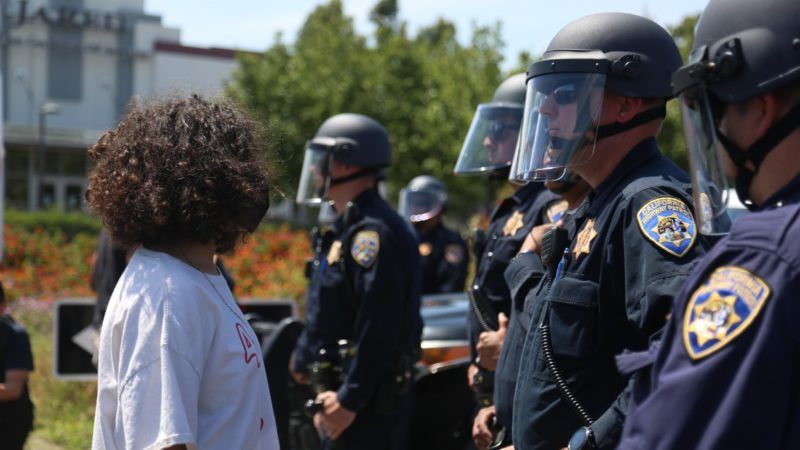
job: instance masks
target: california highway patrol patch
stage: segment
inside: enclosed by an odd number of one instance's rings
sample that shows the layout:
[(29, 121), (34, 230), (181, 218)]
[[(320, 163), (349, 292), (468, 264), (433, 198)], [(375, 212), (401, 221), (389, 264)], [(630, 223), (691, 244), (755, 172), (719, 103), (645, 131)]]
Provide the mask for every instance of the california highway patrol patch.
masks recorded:
[(552, 203), (547, 209), (547, 216), (550, 223), (557, 223), (561, 219), (568, 208), (568, 203), (566, 200), (562, 200)]
[(687, 205), (679, 199), (671, 197), (661, 197), (650, 201), (637, 212), (637, 219), (640, 229), (644, 235), (658, 247), (675, 256), (682, 257), (689, 251), (696, 237), (697, 232), (694, 219)]
[(709, 279), (694, 292), (686, 308), (682, 334), (685, 347), (691, 358), (697, 360), (705, 357), (722, 348), (740, 334), (752, 323), (763, 307), (770, 293), (770, 287), (760, 278), (743, 268), (732, 266), (724, 266), (717, 269), (710, 275)]
[(351, 254), (356, 263), (366, 268), (370, 268), (374, 263), (378, 255), (380, 247), (380, 239), (378, 233), (374, 231), (360, 231), (355, 235), (351, 248)]

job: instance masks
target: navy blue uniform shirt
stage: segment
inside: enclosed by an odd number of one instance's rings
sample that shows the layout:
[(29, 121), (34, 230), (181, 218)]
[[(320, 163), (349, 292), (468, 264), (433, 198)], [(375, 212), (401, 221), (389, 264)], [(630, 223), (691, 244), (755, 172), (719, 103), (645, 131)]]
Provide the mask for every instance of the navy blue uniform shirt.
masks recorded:
[(372, 189), (359, 195), (354, 201), (357, 218), (350, 223), (345, 223), (346, 213), (337, 221), (332, 239), (328, 239), (312, 274), (306, 306), (306, 324), (295, 349), (295, 370), (307, 372), (307, 364), (311, 363), (320, 348), (335, 349), (338, 340), (346, 338), (355, 344), (356, 350), (343, 384), (338, 392), (339, 401), (346, 408), (358, 413), (362, 412), (381, 384), (394, 377), (400, 357), (418, 353), (422, 327), (420, 312), (420, 271), (418, 243), (411, 227)]
[(418, 233), (419, 245), (419, 252), (421, 257), (422, 275), (423, 279), (422, 286), (422, 295), (456, 292), (463, 292), (468, 269), (469, 257), (466, 242), (458, 233), (445, 227), (440, 223), (427, 234)]
[[(501, 312), (510, 317), (511, 313), (511, 294), (504, 277), (504, 272), (521, 247), (527, 235), (533, 227), (551, 221), (545, 212), (546, 207), (559, 197), (545, 189), (542, 183), (528, 183), (511, 196), (503, 200), (492, 213), (486, 235), (486, 245), (476, 257), (476, 270), (471, 289), (478, 291), (492, 305), (494, 318)], [(475, 348), (480, 333), (484, 331), (473, 309), (469, 313), (469, 325), (472, 357), (473, 361), (477, 355)]]
[[(9, 316), (0, 316), (0, 382), (5, 382), (6, 371), (19, 370), (34, 371), (34, 365), (30, 341), (26, 330)], [(26, 381), (20, 398), (10, 401), (0, 402), (0, 424), (8, 425), (12, 423), (16, 424), (24, 417), (31, 417), (33, 413), (33, 407), (29, 396), (28, 387)]]
[[(503, 345), (495, 372), (493, 397), (497, 418), (502, 425), (506, 427), (506, 435), (510, 438), (513, 432), (512, 427), (513, 400), (516, 387), (518, 370), (524, 344), (530, 324), (534, 302), (526, 300), (530, 290), (540, 282), (546, 270), (537, 254), (532, 252), (517, 255), (509, 265), (504, 274), (511, 293), (512, 303), (511, 314)], [(547, 222), (557, 222), (562, 219), (566, 219), (567, 202), (563, 200), (557, 200), (550, 203), (546, 210)]]
[[(700, 263), (675, 302), (673, 312), (665, 330), (650, 382), (637, 383), (621, 447), (627, 449), (779, 449), (800, 448), (800, 258), (800, 178), (797, 178), (768, 201), (758, 212), (740, 217), (733, 225), (730, 234), (718, 243)], [(652, 389), (650, 396), (642, 386)]]
[(513, 441), (517, 450), (562, 448), (583, 422), (559, 393), (544, 360), (539, 324), (546, 320), (550, 328), (553, 356), (569, 387), (588, 412), (599, 448), (611, 448), (618, 443), (625, 415), (628, 395), (628, 379), (617, 372), (614, 356), (626, 348), (637, 350), (646, 348), (650, 337), (663, 326), (674, 296), (690, 274), (695, 258), (704, 253), (690, 208), (689, 177), (673, 163), (660, 154), (654, 139), (649, 138), (640, 143), (626, 155), (606, 180), (594, 189), (571, 218), (574, 233), (564, 257), (560, 278), (553, 279), (547, 274), (532, 292), (530, 327), (523, 347), (513, 408)]

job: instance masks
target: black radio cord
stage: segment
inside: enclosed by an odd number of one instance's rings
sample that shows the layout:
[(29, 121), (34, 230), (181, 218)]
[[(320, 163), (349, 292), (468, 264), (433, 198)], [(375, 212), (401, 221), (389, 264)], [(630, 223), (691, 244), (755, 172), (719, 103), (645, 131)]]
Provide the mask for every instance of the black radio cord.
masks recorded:
[(546, 365), (556, 386), (564, 401), (566, 401), (583, 422), (585, 426), (591, 428), (593, 421), (591, 417), (577, 398), (570, 389), (556, 363), (552, 347), (549, 323), (549, 307), (546, 307), (543, 319), (539, 326), (540, 334), (542, 342), (542, 349)]

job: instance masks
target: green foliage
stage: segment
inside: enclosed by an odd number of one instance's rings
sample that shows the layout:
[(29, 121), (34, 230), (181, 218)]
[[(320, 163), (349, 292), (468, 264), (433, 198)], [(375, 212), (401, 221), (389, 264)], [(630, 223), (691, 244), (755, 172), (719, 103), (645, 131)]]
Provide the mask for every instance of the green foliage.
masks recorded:
[(31, 374), (29, 382), (30, 393), (36, 409), (36, 418), (34, 434), (67, 449), (85, 449), (91, 447), (91, 442), (96, 393), (96, 382), (66, 382), (57, 380), (52, 376), (53, 370), (52, 365), (53, 357), (52, 352), (53, 332), (52, 313), (50, 309), (42, 309), (43, 305), (32, 302), (16, 305), (13, 315), (19, 322), (25, 326), (30, 336), (35, 369)]
[(27, 231), (33, 231), (37, 229), (47, 230), (51, 232), (62, 232), (70, 239), (81, 233), (93, 235), (97, 235), (102, 227), (100, 220), (93, 216), (84, 213), (76, 212), (66, 213), (54, 210), (32, 212), (10, 209), (5, 211), (4, 221), (7, 225), (19, 227)]
[(241, 66), (228, 90), (229, 95), (249, 108), (276, 132), (277, 155), (283, 168), (282, 177), (292, 191), (299, 177), (305, 141), (314, 136), (317, 129), (326, 118), (341, 112), (355, 112), (373, 117), (386, 127), (392, 139), (394, 163), (389, 172), (389, 185), (392, 196), (415, 175), (427, 173), (443, 178), (451, 189), (451, 210), (465, 215), (476, 200), (486, 200), (485, 182), (452, 177), (452, 170), (476, 106), (489, 99), (502, 78), (499, 68), (502, 44), (499, 25), (473, 28), (471, 42), (465, 46), (456, 40), (456, 27), (443, 19), (410, 37), (405, 22), (398, 20), (397, 1), (379, 0), (370, 16), (377, 28), (369, 39), (354, 32), (353, 19), (344, 15), (341, 0), (333, 0), (311, 12), (292, 46), (284, 44), (281, 35), (263, 55), (242, 55)]
[[(688, 162), (683, 134), (679, 107), (677, 101), (670, 101), (667, 106), (668, 113), (663, 125), (662, 130), (658, 138), (659, 145), (663, 153), (683, 168), (688, 170)], [(685, 17), (681, 23), (669, 29), (681, 53), (683, 61), (687, 61), (689, 52), (693, 42), (693, 34), (699, 15)]]

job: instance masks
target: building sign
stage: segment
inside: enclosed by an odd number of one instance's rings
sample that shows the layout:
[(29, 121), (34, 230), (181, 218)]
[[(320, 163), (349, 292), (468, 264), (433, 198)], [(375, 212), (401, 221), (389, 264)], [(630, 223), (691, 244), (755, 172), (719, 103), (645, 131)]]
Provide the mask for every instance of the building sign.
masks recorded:
[(27, 0), (21, 0), (19, 4), (19, 9), (16, 15), (16, 19), (12, 26), (15, 27), (38, 20), (52, 26), (101, 29), (111, 31), (124, 31), (129, 25), (124, 15), (112, 12), (66, 7), (49, 7), (45, 6), (33, 11), (29, 10)]

